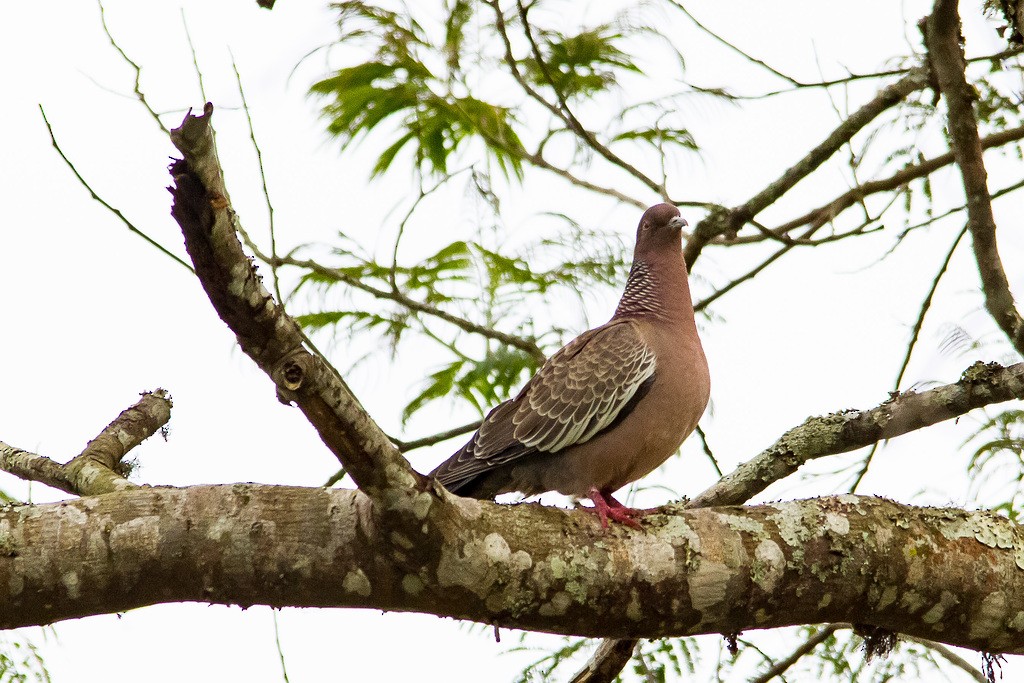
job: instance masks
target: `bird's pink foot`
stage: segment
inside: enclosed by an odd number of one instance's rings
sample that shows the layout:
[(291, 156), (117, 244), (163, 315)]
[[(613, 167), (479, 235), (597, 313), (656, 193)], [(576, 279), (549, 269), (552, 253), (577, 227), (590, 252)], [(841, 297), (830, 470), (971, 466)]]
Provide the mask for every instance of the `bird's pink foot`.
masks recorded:
[(594, 509), (598, 516), (603, 529), (607, 529), (609, 519), (638, 530), (643, 529), (638, 519), (648, 514), (647, 510), (631, 508), (624, 505), (615, 499), (610, 492), (603, 492), (593, 487), (587, 494), (594, 505)]

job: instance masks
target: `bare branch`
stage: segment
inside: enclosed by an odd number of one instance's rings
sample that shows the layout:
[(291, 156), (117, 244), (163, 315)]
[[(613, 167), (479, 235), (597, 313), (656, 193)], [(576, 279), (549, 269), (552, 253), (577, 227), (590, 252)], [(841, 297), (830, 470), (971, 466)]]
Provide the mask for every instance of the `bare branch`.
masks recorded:
[(0, 443), (0, 468), (23, 479), (37, 481), (66, 492), (78, 495), (96, 495), (137, 488), (122, 475), (122, 460), (129, 451), (165, 427), (170, 417), (171, 401), (165, 390), (143, 393), (139, 402), (124, 411), (89, 442), (83, 452), (65, 465), (61, 465), (48, 458)]
[(845, 411), (822, 417), (813, 417), (783, 435), (775, 444), (742, 465), (691, 501), (691, 506), (700, 507), (742, 503), (764, 490), (767, 486), (788, 476), (809, 460), (851, 451), (962, 415), (978, 407), (1024, 397), (1024, 362), (1004, 368), (995, 363), (985, 364), (979, 362), (967, 369), (960, 381), (919, 393), (907, 392), (895, 396), (875, 408), (862, 411)]
[(926, 42), (933, 70), (947, 107), (949, 132), (954, 155), (961, 171), (967, 204), (968, 223), (985, 299), (986, 308), (1017, 350), (1024, 355), (1024, 320), (1016, 307), (998, 251), (995, 233), (996, 228), (987, 183), (987, 177), (973, 104), (976, 94), (966, 80), (965, 65), (960, 44), (960, 22), (956, 0), (936, 0), (933, 12), (926, 20)]
[(117, 42), (113, 36), (106, 22), (105, 11), (102, 1), (98, 2), (102, 28), (110, 43), (123, 59), (133, 70), (135, 74), (134, 79), (133, 91), (137, 99), (143, 106), (160, 129), (165, 134), (169, 134), (169, 131), (163, 123), (159, 115), (152, 107), (149, 103), (144, 92), (141, 88), (141, 76), (142, 70), (139, 64), (132, 60)]
[[(807, 224), (823, 224), (835, 219), (843, 211), (859, 203), (868, 196), (882, 192), (897, 190), (905, 186), (913, 180), (924, 177), (945, 166), (954, 163), (954, 154), (950, 152), (906, 167), (886, 178), (865, 182), (837, 197), (832, 201), (801, 216), (782, 224), (771, 230), (773, 235), (783, 235), (789, 231)], [(1024, 126), (998, 132), (987, 137), (980, 142), (983, 149), (999, 147), (1024, 138)]]
[[(1010, 625), (1024, 606), (1024, 530), (1008, 519), (988, 512), (907, 506), (880, 498), (847, 495), (746, 507), (688, 510), (673, 505), (647, 517), (644, 530), (600, 533), (598, 520), (586, 512), (535, 505), (510, 506), (460, 499), (447, 506), (423, 506), (423, 524), (435, 528), (431, 550), (412, 563), (403, 560), (390, 528), (375, 521), (372, 502), (359, 491), (246, 484), (181, 488), (153, 487), (47, 505), (4, 507), (0, 518), (0, 629), (178, 601), (360, 608), (423, 612), (515, 628), (594, 637), (651, 638), (850, 620), (955, 645), (995, 652), (1024, 652), (1024, 635)], [(943, 605), (941, 624), (926, 606)], [(1000, 596), (999, 609), (992, 608), (991, 594)], [(941, 601), (944, 590), (960, 599)]]
[(750, 679), (749, 683), (767, 683), (772, 679), (781, 675), (794, 665), (800, 659), (811, 652), (842, 626), (838, 624), (828, 624), (820, 629), (795, 649), (791, 654), (777, 662), (765, 672), (755, 677)]
[(902, 101), (910, 94), (927, 86), (927, 69), (918, 66), (898, 81), (881, 90), (874, 98), (848, 117), (819, 144), (794, 165), (788, 169), (776, 180), (743, 204), (732, 209), (713, 212), (699, 222), (684, 249), (684, 257), (691, 268), (705, 246), (720, 235), (733, 236), (746, 223), (785, 194), (801, 180), (809, 175), (841, 148), (856, 134), (882, 113)]

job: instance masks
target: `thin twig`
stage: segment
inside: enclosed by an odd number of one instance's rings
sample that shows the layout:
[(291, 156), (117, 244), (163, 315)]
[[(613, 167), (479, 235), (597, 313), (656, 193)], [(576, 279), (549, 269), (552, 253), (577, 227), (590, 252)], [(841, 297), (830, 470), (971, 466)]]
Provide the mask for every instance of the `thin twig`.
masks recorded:
[[(472, 422), (432, 435), (408, 441), (403, 441), (393, 437), (389, 437), (394, 444), (403, 454), (416, 449), (429, 446), (475, 431), (481, 424), (480, 419)], [(345, 468), (340, 468), (324, 483), (324, 487), (332, 486), (343, 478), (346, 473)]]
[(972, 665), (966, 660), (944, 644), (937, 642), (901, 633), (900, 638), (904, 640), (916, 643), (934, 651), (952, 665), (960, 669), (966, 673), (979, 683), (991, 683), (977, 667)]
[(392, 439), (395, 444), (403, 453), (424, 447), (430, 446), (473, 431), (480, 427), (481, 420), (474, 421), (433, 435), (407, 441)]
[(56, 139), (51, 125), (47, 118), (43, 107), (40, 103), (39, 109), (50, 138), (53, 147), (84, 188), (90, 193), (91, 197), (117, 217), (129, 230), (142, 238), (151, 245), (191, 272), (194, 272), (192, 266), (135, 226), (121, 211), (114, 207), (101, 197), (84, 178), (75, 166), (65, 154)]
[(284, 683), (289, 683), (289, 679), (286, 666), (285, 658), (280, 638), (280, 632), (276, 609), (271, 608), (272, 619), (273, 621), (275, 645), (279, 658)]
[(255, 134), (253, 122), (242, 82), (241, 76), (233, 53), (229, 50), (232, 65), (243, 109), (249, 129), (251, 141), (256, 154), (264, 199), (268, 214), (268, 219), (271, 259), (270, 265), (274, 292), (279, 302), (283, 304), (284, 300), (281, 293), (277, 266), (275, 264), (278, 257), (275, 232), (274, 211), (270, 196), (260, 147)]
[[(947, 253), (923, 301), (917, 318), (913, 326), (910, 339), (893, 387), (893, 392), (898, 392), (920, 334), (926, 314), (930, 308), (939, 284), (948, 267), (957, 248), (967, 231), (966, 225), (959, 233)], [(869, 452), (849, 489), (849, 493), (854, 493), (866, 474), (872, 462), (874, 456), (880, 447), (880, 443), (875, 442)]]
[(704, 452), (711, 463), (717, 475), (720, 477), (724, 474), (720, 467), (716, 458), (708, 442), (707, 436), (702, 427), (698, 424), (695, 429), (696, 432), (701, 442)]
[(922, 303), (918, 316), (912, 329), (911, 336), (906, 353), (900, 367), (892, 391), (898, 391), (910, 361), (911, 356), (920, 334), (925, 317), (929, 309), (940, 282), (950, 264), (955, 252), (967, 231), (966, 225), (959, 233), (948, 251)]
[(197, 54), (186, 19), (185, 9), (181, 8), (181, 14), (182, 22), (185, 34), (191, 55), (195, 73), (197, 77), (200, 94), (203, 102), (209, 102), (205, 88), (203, 75), (199, 63)]
[(142, 70), (139, 64), (131, 59), (117, 42), (113, 36), (106, 22), (105, 15), (105, 10), (102, 1), (98, 2), (101, 24), (104, 32), (112, 45), (126, 63), (131, 66), (135, 73), (133, 89), (136, 98), (143, 106), (153, 119), (164, 134), (169, 134), (169, 131), (161, 120), (159, 115), (150, 105), (141, 87), (141, 74)]
[[(550, 102), (534, 88), (523, 75), (513, 54), (510, 40), (502, 11), (497, 0), (488, 1), (495, 14), (495, 26), (502, 38), (505, 50), (504, 59), (512, 76), (527, 95), (539, 103), (566, 125), (568, 130), (580, 138), (592, 149), (611, 163), (622, 169), (660, 196), (664, 194), (662, 186), (616, 155), (597, 140), (595, 136), (580, 123), (568, 108), (562, 108)], [(528, 22), (523, 20), (523, 29), (535, 55), (542, 73), (547, 69), (534, 39)], [(548, 74), (546, 78), (551, 83), (557, 97), (564, 103), (564, 99)], [(527, 10), (519, 1), (520, 16), (525, 17)]]
[(811, 652), (820, 644), (829, 638), (841, 626), (837, 624), (828, 624), (820, 629), (794, 650), (791, 654), (775, 663), (772, 667), (763, 673), (750, 679), (749, 683), (766, 683), (772, 679), (783, 674), (800, 659)]
[(916, 67), (900, 80), (882, 89), (874, 98), (848, 117), (823, 140), (777, 179), (744, 203), (730, 210), (713, 212), (699, 222), (684, 248), (684, 258), (691, 268), (705, 245), (721, 235), (733, 235), (752, 218), (790, 191), (797, 183), (812, 173), (830, 158), (856, 134), (885, 111), (902, 101), (912, 93), (925, 88), (928, 84), (925, 67)]
[(683, 5), (675, 0), (668, 0), (669, 4), (680, 11), (696, 26), (707, 35), (713, 39), (750, 62), (759, 66), (776, 76), (786, 81), (797, 88), (811, 87), (791, 77), (769, 65), (765, 62), (752, 56), (707, 27), (693, 16)]
[[(965, 203), (939, 214), (934, 215), (925, 220), (915, 224), (908, 226), (902, 230), (898, 237), (896, 242), (886, 255), (886, 256), (892, 253), (909, 233), (932, 224), (945, 218), (965, 210), (967, 206)], [(991, 194), (991, 199), (994, 200), (1003, 196), (1024, 188), (1024, 179), (1019, 181), (1001, 189)]]

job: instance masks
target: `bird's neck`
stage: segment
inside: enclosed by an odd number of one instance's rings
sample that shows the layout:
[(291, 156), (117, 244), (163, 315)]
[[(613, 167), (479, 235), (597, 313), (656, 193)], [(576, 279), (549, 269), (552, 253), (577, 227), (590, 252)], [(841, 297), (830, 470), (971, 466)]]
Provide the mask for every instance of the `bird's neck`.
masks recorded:
[(641, 318), (673, 323), (694, 323), (694, 314), (685, 263), (682, 253), (660, 255), (653, 257), (635, 256), (625, 288), (613, 318)]

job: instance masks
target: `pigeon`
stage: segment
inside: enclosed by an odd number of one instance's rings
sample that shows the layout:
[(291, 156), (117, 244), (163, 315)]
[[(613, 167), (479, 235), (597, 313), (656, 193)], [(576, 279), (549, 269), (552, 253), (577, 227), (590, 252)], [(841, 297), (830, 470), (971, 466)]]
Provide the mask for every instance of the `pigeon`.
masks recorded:
[(553, 490), (578, 499), (590, 498), (604, 530), (609, 519), (637, 529), (645, 511), (629, 508), (613, 498), (613, 492), (653, 471), (676, 451), (695, 428), (709, 401), (710, 381), (707, 361), (697, 332), (682, 247), (682, 228), (687, 225), (676, 206), (664, 203), (649, 207), (639, 222), (632, 266), (620, 301), (610, 321), (577, 337), (551, 356), (515, 397), (493, 408), (467, 443), (430, 474), (452, 494), (486, 500), (503, 493), (518, 492), (530, 496)]

